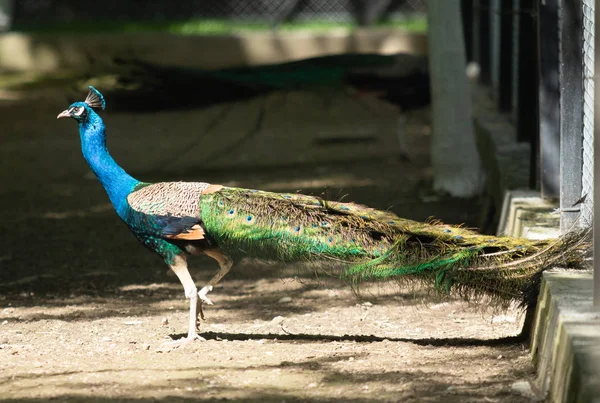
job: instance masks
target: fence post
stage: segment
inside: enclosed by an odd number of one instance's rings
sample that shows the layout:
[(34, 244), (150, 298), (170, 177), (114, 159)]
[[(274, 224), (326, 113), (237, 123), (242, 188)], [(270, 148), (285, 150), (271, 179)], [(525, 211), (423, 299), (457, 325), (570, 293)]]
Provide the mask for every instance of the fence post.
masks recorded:
[(461, 14), (463, 26), (463, 30), (465, 45), (466, 57), (467, 62), (473, 61), (473, 20), (474, 16), (473, 11), (473, 4), (474, 0), (461, 0)]
[(482, 170), (480, 158), (476, 148), (468, 81), (465, 73), (466, 60), (460, 16), (460, 0), (429, 1), (428, 6), (429, 67), (431, 80), (432, 112), (433, 128), (431, 146), (431, 159), (434, 177), (433, 190), (441, 190), (457, 197), (470, 197), (480, 193), (482, 186)]
[(542, 197), (547, 198), (558, 198), (560, 194), (560, 107), (559, 56), (559, 38), (558, 33), (559, 27), (558, 0), (545, 0), (539, 4), (539, 37), (540, 59), (539, 63), (540, 71), (539, 89), (540, 167), (540, 181)]
[(501, 13), (500, 18), (500, 47), (499, 70), (499, 79), (498, 102), (500, 111), (505, 112), (511, 112), (512, 100), (513, 79), (512, 74), (513, 64), (513, 23), (514, 19), (513, 12), (513, 0), (501, 0), (500, 9)]
[(490, 12), (491, 0), (479, 0), (478, 7), (474, 10), (477, 13), (478, 23), (476, 35), (478, 36), (478, 46), (479, 48), (477, 54), (478, 59), (476, 59), (480, 68), (480, 75), (479, 79), (482, 84), (489, 84), (491, 81), (491, 54), (490, 49), (491, 45), (490, 18)]
[(499, 93), (500, 83), (500, 75), (499, 71), (500, 63), (501, 29), (500, 31), (501, 19), (501, 0), (490, 0), (490, 7), (487, 13), (489, 21), (489, 47), (488, 52), (490, 53), (489, 60), (490, 65), (489, 69), (490, 81), (494, 95), (497, 97)]
[(594, 102), (595, 74), (594, 70), (595, 48), (595, 28), (594, 20), (595, 0), (582, 0), (583, 18), (583, 49), (582, 53), (583, 69), (583, 147), (582, 170), (582, 197), (586, 196), (581, 206), (580, 222), (583, 227), (591, 227), (593, 221), (594, 195), (594, 111), (595, 107)]
[(518, 15), (518, 29), (516, 93), (516, 104), (515, 108), (516, 114), (517, 140), (521, 142), (529, 142), (531, 146), (530, 171), (530, 187), (536, 189), (539, 177), (538, 166), (539, 157), (538, 92), (538, 63), (536, 0), (520, 0), (516, 11)]
[[(594, 85), (594, 159), (594, 206), (600, 206), (600, 176), (600, 85)], [(593, 302), (596, 307), (600, 307), (600, 216), (594, 212), (593, 217), (593, 237), (594, 259), (594, 293)], [(600, 7), (595, 7), (594, 40), (594, 77), (600, 77), (600, 23)]]
[(579, 219), (581, 206), (576, 202), (581, 198), (582, 182), (583, 110), (583, 100), (582, 27), (582, 5), (581, 0), (563, 0), (560, 12), (560, 36), (559, 40), (560, 46), (560, 145), (560, 201), (561, 217), (560, 222), (561, 232), (565, 233), (572, 229)]

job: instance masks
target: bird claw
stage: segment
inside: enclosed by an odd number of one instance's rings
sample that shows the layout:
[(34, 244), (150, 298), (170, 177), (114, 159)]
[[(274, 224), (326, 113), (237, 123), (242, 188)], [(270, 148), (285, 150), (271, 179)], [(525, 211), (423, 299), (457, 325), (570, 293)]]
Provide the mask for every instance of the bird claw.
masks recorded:
[(206, 341), (206, 339), (198, 334), (193, 334), (195, 335), (179, 338), (181, 339), (173, 340), (174, 345), (175, 344), (184, 344), (189, 342), (200, 341)]
[[(206, 320), (205, 319), (203, 308), (204, 303), (208, 304), (209, 305), (214, 305), (213, 302), (205, 295), (209, 292), (212, 291), (213, 287), (212, 285), (208, 285), (204, 287), (198, 292), (198, 317), (202, 319), (202, 320)], [(196, 323), (197, 329), (199, 326), (199, 320), (198, 319)]]
[(196, 321), (195, 325), (197, 331), (198, 330), (200, 329), (200, 320), (206, 320), (204, 315), (203, 308), (203, 304), (201, 300), (198, 300), (198, 302), (197, 307), (198, 305), (197, 312)]
[(198, 295), (200, 299), (200, 301), (209, 305), (214, 305), (212, 301), (206, 296), (207, 293), (213, 290), (213, 286), (212, 285), (208, 285), (204, 287), (198, 292)]
[(214, 305), (212, 301), (207, 298), (206, 294), (211, 291), (212, 291), (213, 287), (212, 285), (207, 285), (201, 289), (198, 293), (197, 308), (197, 316), (195, 325), (197, 330), (199, 329), (199, 323), (200, 319), (205, 320), (203, 308), (204, 303), (210, 305)]

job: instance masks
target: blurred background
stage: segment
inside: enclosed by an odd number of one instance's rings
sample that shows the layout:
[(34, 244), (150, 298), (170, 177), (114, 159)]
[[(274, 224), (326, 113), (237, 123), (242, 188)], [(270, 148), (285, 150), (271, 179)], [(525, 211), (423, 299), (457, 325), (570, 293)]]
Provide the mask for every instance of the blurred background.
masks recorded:
[[(594, 108), (594, 0), (196, 0), (166, 1), (0, 0), (0, 211), (0, 299), (9, 305), (64, 304), (64, 299), (90, 295), (119, 301), (126, 287), (143, 284), (149, 287), (132, 305), (149, 296), (170, 302), (181, 295), (176, 278), (167, 279), (163, 262), (143, 248), (118, 221), (104, 191), (82, 158), (75, 122), (55, 119), (71, 102), (83, 100), (90, 84), (105, 94), (107, 109), (101, 113), (107, 128), (108, 147), (117, 162), (134, 177), (145, 182), (186, 180), (284, 192), (298, 192), (365, 204), (416, 220), (436, 219), (477, 228), (482, 232), (547, 238), (593, 222), (593, 168)], [(281, 272), (252, 261), (229, 274), (226, 281), (269, 279), (276, 285)], [(443, 322), (462, 309), (447, 307), (433, 321), (418, 313), (429, 338), (447, 334)], [(215, 268), (214, 261), (191, 264), (195, 279), (206, 279)], [(247, 288), (244, 301), (226, 313), (246, 311), (255, 304), (253, 288)], [(483, 332), (470, 330), (460, 318), (456, 337), (469, 339)], [(401, 317), (407, 301), (416, 297), (407, 292), (391, 310)], [(489, 355), (484, 374), (504, 357), (497, 352)], [(461, 367), (451, 349), (444, 370)], [(591, 301), (591, 276), (587, 276), (584, 296)], [(170, 281), (171, 294), (154, 291)], [(596, 280), (596, 300), (600, 302), (600, 281)], [(271, 294), (271, 306), (275, 306), (281, 295)], [(423, 386), (435, 378), (424, 372)]]
[[(73, 101), (84, 99), (89, 84), (103, 92), (109, 105), (104, 113), (109, 147), (116, 160), (135, 177), (143, 181), (192, 180), (277, 191), (298, 191), (367, 204), (418, 220), (434, 217), (450, 223), (462, 223), (488, 233), (497, 233), (506, 190), (528, 190), (548, 201), (559, 197), (559, 124), (554, 102), (538, 102), (540, 95), (556, 99), (558, 60), (549, 41), (557, 41), (558, 20), (540, 19), (551, 12), (532, 1), (466, 1), (429, 5), (425, 0), (391, 0), (183, 1), (174, 6), (170, 1), (84, 2), (69, 0), (0, 0), (0, 108), (2, 208), (18, 220), (2, 224), (8, 228), (22, 228), (22, 235), (4, 239), (7, 268), (0, 273), (8, 281), (34, 265), (22, 241), (34, 217), (40, 218), (53, 238), (43, 240), (60, 246), (82, 227), (104, 232), (104, 226), (61, 219), (75, 216), (94, 221), (112, 215), (105, 195), (81, 157), (75, 126), (53, 118)], [(578, 187), (575, 183), (567, 198), (573, 203), (582, 195), (580, 168)], [(90, 247), (94, 261), (103, 261), (104, 252)], [(114, 240), (113, 248), (121, 249), (123, 240)], [(548, 63), (533, 60), (539, 53)], [(558, 217), (547, 217), (550, 228)], [(86, 238), (86, 229), (74, 238)]]
[[(589, 82), (582, 73), (589, 65), (590, 32), (585, 23), (585, 0), (562, 10), (573, 17), (559, 20), (557, 6), (528, 1), (479, 0), (429, 4), (424, 0), (274, 0), (182, 1), (175, 6), (170, 1), (86, 2), (70, 0), (0, 0), (0, 111), (2, 207), (15, 220), (2, 223), (11, 235), (4, 239), (2, 280), (15, 279), (36, 265), (22, 240), (41, 225), (53, 236), (43, 240), (49, 265), (65, 263), (51, 250), (75, 247), (62, 243), (67, 239), (85, 239), (88, 230), (113, 232), (113, 225), (103, 225), (112, 208), (81, 157), (75, 126), (54, 118), (73, 101), (84, 99), (89, 84), (103, 92), (109, 105), (103, 115), (107, 127), (109, 148), (117, 161), (133, 176), (144, 181), (193, 180), (278, 191), (298, 191), (367, 204), (418, 220), (434, 217), (450, 223), (462, 223), (492, 234), (506, 229), (499, 225), (506, 191), (518, 189), (546, 203), (572, 206), (591, 189), (591, 138)], [(579, 215), (579, 207), (543, 218), (547, 228), (570, 227)], [(80, 258), (104, 262), (104, 252), (93, 247)], [(579, 204), (589, 222), (591, 196)], [(560, 40), (559, 33), (581, 38), (577, 41)], [(124, 241), (115, 239), (109, 248), (121, 249)], [(559, 74), (574, 85), (558, 85)], [(560, 188), (560, 174), (570, 175)], [(79, 216), (85, 223), (63, 219)]]
[[(83, 99), (92, 84), (105, 95), (108, 109), (102, 113), (107, 127), (108, 146), (116, 160), (135, 177), (143, 181), (192, 180), (277, 191), (297, 191), (367, 204), (420, 220), (433, 216), (451, 222), (478, 226), (480, 198), (456, 199), (433, 191), (429, 147), (431, 134), (430, 87), (427, 57), (427, 6), (425, 1), (214, 1), (152, 2), (2, 1), (4, 34), (0, 36), (0, 108), (2, 209), (14, 218), (2, 224), (10, 236), (3, 238), (1, 282), (8, 284), (26, 275), (39, 275), (40, 263), (55, 275), (78, 279), (82, 272), (110, 268), (127, 276), (140, 277), (132, 268), (157, 263), (123, 231), (111, 237), (120, 228), (103, 191), (82, 158), (75, 124), (56, 120), (55, 116), (72, 102)], [(31, 231), (41, 225), (46, 236), (39, 240)], [(33, 248), (22, 241), (29, 238), (40, 246)], [(89, 243), (90, 231), (102, 242)]]

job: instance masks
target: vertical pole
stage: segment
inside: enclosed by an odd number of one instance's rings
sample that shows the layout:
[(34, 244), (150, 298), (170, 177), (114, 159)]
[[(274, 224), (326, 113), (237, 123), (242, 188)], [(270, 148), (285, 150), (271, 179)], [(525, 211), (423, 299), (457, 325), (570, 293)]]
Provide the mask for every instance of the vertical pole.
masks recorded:
[(460, 0), (429, 1), (427, 10), (429, 27), (428, 35), (429, 41), (429, 63), (432, 103), (432, 120), (431, 159), (434, 175), (433, 190), (446, 192), (456, 197), (470, 197), (479, 194), (482, 188), (482, 169), (474, 132), (471, 98), (466, 73), (466, 59), (460, 15)]
[[(520, 111), (519, 104), (519, 96), (520, 76), (519, 63), (520, 41), (521, 43), (520, 35), (521, 15), (520, 17), (521, 1), (519, 0), (512, 0), (513, 8), (513, 22), (512, 45), (513, 51), (512, 60), (512, 102), (511, 100), (512, 110), (511, 117), (516, 126), (518, 124)], [(515, 134), (518, 135), (517, 129)], [(519, 141), (523, 141), (521, 138)]]
[(490, 48), (491, 43), (490, 20), (490, 14), (491, 0), (479, 0), (479, 6), (476, 11), (479, 15), (479, 33), (478, 31), (479, 41), (478, 61), (480, 68), (480, 82), (484, 84), (489, 84), (491, 81), (491, 55)]
[(559, 198), (560, 192), (560, 90), (559, 74), (558, 0), (546, 0), (539, 3), (539, 39), (540, 59), (539, 63), (540, 69), (539, 91), (540, 163), (540, 179), (542, 198)]
[(500, 22), (500, 49), (499, 72), (499, 79), (500, 83), (498, 97), (499, 108), (501, 112), (510, 112), (512, 105), (512, 91), (513, 85), (512, 81), (513, 57), (513, 23), (514, 19), (513, 12), (513, 0), (501, 0), (500, 11), (501, 9)]
[[(600, 206), (600, 110), (600, 83), (595, 83), (594, 90), (594, 193), (594, 206)], [(594, 209), (593, 220), (593, 238), (594, 260), (594, 295), (593, 300), (594, 306), (600, 308), (600, 215), (596, 214), (596, 209)], [(595, 7), (594, 40), (594, 77), (600, 77), (600, 7)]]
[(461, 12), (465, 45), (465, 47), (467, 62), (473, 61), (473, 4), (474, 0), (461, 0)]
[(500, 36), (501, 10), (501, 0), (490, 0), (490, 8), (487, 14), (489, 21), (489, 43), (488, 52), (490, 53), (489, 58), (490, 68), (489, 66), (490, 76), (490, 81), (493, 92), (496, 98), (499, 92), (500, 82), (499, 65), (500, 67), (500, 47), (501, 40)]
[(538, 187), (539, 171), (539, 152), (538, 97), (538, 71), (539, 57), (537, 43), (537, 13), (536, 6), (537, 0), (520, 0), (518, 9), (519, 35), (517, 70), (518, 74), (517, 99), (517, 114), (516, 118), (517, 138), (518, 142), (529, 142), (531, 146), (530, 187), (534, 189)]
[(481, 41), (479, 33), (481, 16), (480, 13), (480, 0), (473, 0), (472, 8), (471, 10), (472, 16), (471, 33), (471, 57), (469, 61), (473, 61), (479, 64), (480, 60), (480, 45)]
[(582, 4), (581, 0), (562, 0), (560, 12), (560, 87), (561, 91), (560, 114), (560, 204), (561, 212), (560, 227), (563, 234), (572, 229), (579, 219), (580, 211), (580, 205), (576, 205), (582, 194), (583, 134), (583, 70), (582, 55), (583, 45)]

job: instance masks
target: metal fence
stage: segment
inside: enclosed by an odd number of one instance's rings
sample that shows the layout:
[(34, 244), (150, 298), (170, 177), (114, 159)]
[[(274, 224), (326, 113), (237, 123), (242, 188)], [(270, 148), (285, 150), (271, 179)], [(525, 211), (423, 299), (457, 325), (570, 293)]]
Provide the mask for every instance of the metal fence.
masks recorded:
[(582, 176), (582, 196), (586, 200), (582, 203), (581, 218), (582, 224), (588, 226), (592, 224), (593, 217), (594, 183), (594, 154), (593, 150), (594, 134), (594, 53), (595, 29), (594, 24), (595, 0), (583, 0), (582, 4), (583, 24), (583, 51), (582, 49), (583, 71), (584, 104), (583, 111), (583, 153)]
[(59, 0), (18, 0), (15, 5), (14, 15), (15, 23), (90, 21), (106, 20), (153, 21), (191, 19), (222, 19), (252, 22), (272, 22), (276, 24), (289, 21), (323, 20), (327, 21), (344, 22), (356, 21), (366, 25), (388, 19), (402, 18), (410, 14), (426, 12), (426, 0), (185, 0), (174, 2), (170, 0), (136, 1), (107, 0), (101, 1)]
[(490, 86), (496, 96), (499, 109), (511, 117), (516, 128), (517, 140), (531, 144), (531, 187), (539, 189), (543, 197), (560, 199), (561, 228), (565, 231), (576, 225), (591, 226), (593, 211), (594, 55), (594, 0), (462, 0), (468, 34), (467, 43), (471, 45), (470, 58), (478, 63), (481, 69), (481, 81)]
[[(531, 144), (531, 187), (539, 189), (542, 197), (560, 199), (561, 229), (563, 233), (578, 227), (594, 227), (594, 250), (600, 250), (600, 219), (594, 219), (594, 200), (600, 201), (600, 195), (594, 196), (594, 182), (600, 183), (600, 166), (594, 164), (594, 149), (600, 152), (600, 142), (594, 142), (595, 129), (600, 133), (600, 99), (594, 97), (595, 90), (600, 94), (599, 87), (594, 88), (594, 80), (597, 69), (594, 64), (597, 37), (600, 29), (595, 23), (595, 0), (462, 0), (466, 35), (467, 55), (481, 67), (481, 81), (490, 86), (498, 101), (498, 107), (514, 120), (518, 141)], [(600, 258), (595, 258), (594, 289), (594, 304), (600, 307)]]

